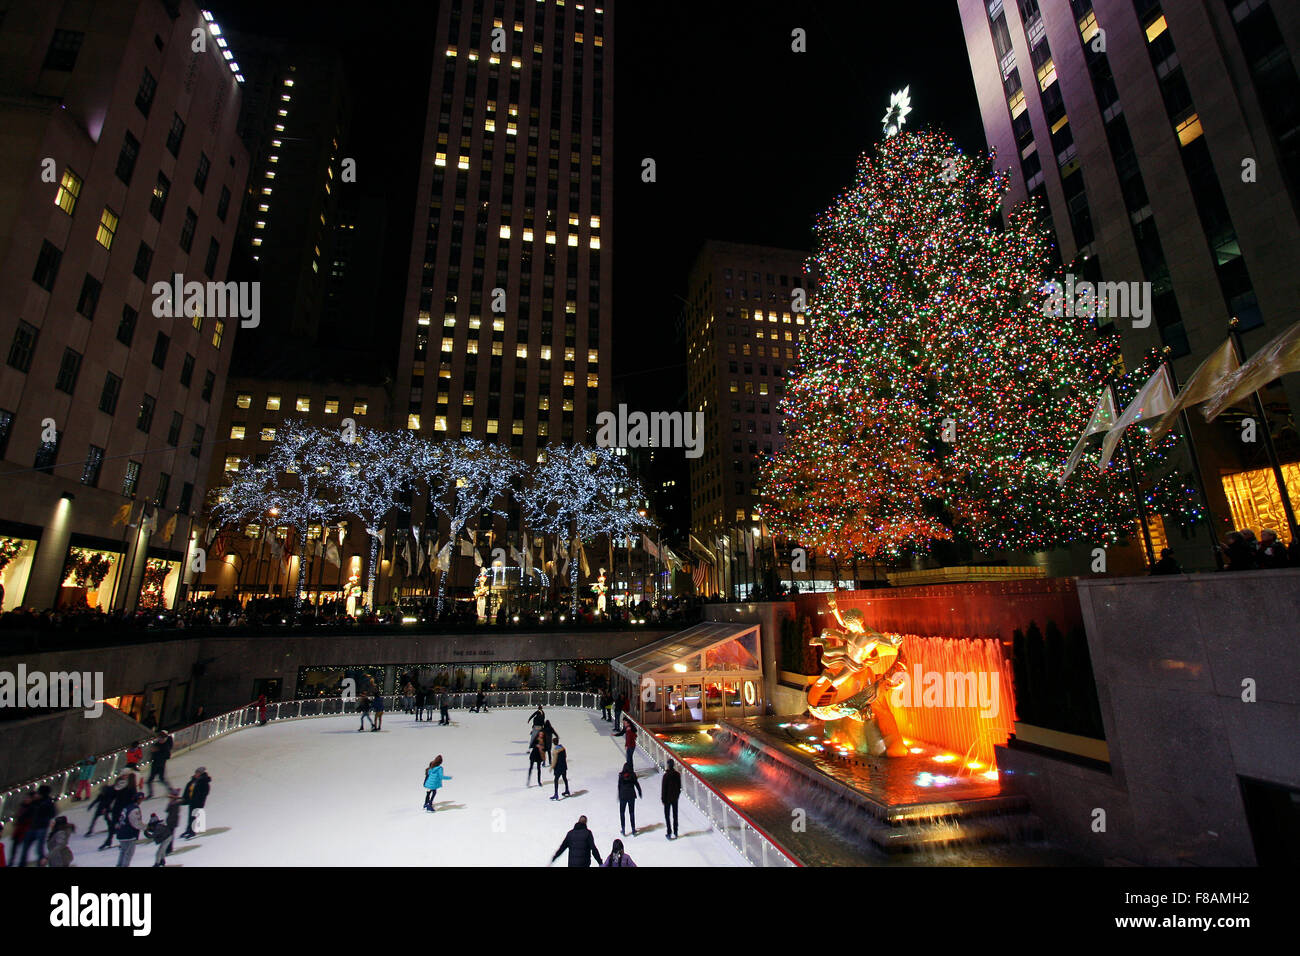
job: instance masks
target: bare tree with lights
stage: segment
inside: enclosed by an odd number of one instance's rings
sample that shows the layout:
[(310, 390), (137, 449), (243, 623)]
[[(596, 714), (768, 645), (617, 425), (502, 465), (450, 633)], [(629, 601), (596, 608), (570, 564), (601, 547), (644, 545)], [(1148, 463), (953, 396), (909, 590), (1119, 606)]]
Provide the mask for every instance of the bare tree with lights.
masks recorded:
[(600, 535), (626, 536), (645, 522), (635, 505), (642, 493), (622, 460), (608, 448), (575, 446), (549, 446), (532, 472), (530, 484), (520, 496), (524, 517), (529, 526), (545, 532), (565, 535), (570, 541), (569, 558), (572, 614), (578, 612), (578, 563), (581, 544)]
[(446, 579), (450, 569), (450, 557), (456, 539), (471, 519), (486, 513), (499, 517), (506, 517), (502, 502), (524, 470), (524, 464), (505, 447), (486, 443), (474, 438), (465, 437), (455, 440), (436, 443), (424, 457), (430, 511), (449, 519), (449, 537), (437, 557), (440, 576), (437, 600), (437, 614), (441, 616), (444, 604)]
[(324, 525), (340, 514), (340, 507), (329, 498), (340, 463), (347, 460), (340, 434), (297, 420), (288, 420), (280, 427), (263, 464), (257, 466), (245, 457), (228, 485), (213, 490), (212, 519), (222, 525), (236, 525), (256, 521), (260, 523), (269, 519), (292, 528), (298, 541), (299, 559), (298, 579), (295, 595), (295, 613), (300, 613), (306, 586), (306, 533), (314, 525)]
[(423, 477), (429, 458), (429, 447), (408, 431), (385, 431), (367, 428), (356, 428), (351, 443), (340, 437), (339, 458), (332, 472), (333, 485), (340, 507), (360, 520), (369, 538), (369, 561), (367, 567), (367, 605), (374, 608), (380, 533), (385, 518), (395, 508), (409, 512), (409, 505), (401, 500)]

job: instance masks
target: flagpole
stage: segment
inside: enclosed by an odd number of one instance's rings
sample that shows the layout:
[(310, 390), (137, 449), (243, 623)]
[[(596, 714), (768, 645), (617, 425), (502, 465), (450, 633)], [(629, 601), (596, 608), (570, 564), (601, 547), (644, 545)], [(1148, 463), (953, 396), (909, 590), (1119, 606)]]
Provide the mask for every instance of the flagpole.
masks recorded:
[[(1210, 535), (1210, 543), (1218, 570), (1222, 570), (1224, 565), (1223, 555), (1218, 545), (1216, 530), (1214, 524), (1214, 514), (1210, 506), (1207, 488), (1195, 446), (1187, 411), (1184, 407), (1180, 412), (1180, 419), (1192, 466), (1203, 506), (1205, 508)], [(1180, 387), (1171, 357), (1172, 348), (1166, 345), (1162, 350), (1163, 359), (1173, 392), (1177, 396)]]
[[(1266, 412), (1260, 393), (1256, 390), (1252, 392), (1253, 402), (1263, 430), (1265, 448), (1279, 491), (1281, 501), (1292, 541), (1296, 540), (1300, 528), (1298, 528), (1288, 489), (1277, 453), (1273, 442)], [(1229, 329), (1239, 364), (1245, 365), (1245, 354), (1239, 331), (1239, 319), (1234, 315), (1229, 323)]]
[[(1121, 437), (1121, 442), (1123, 446), (1132, 490), (1137, 508), (1148, 560), (1148, 569), (1153, 567), (1157, 559), (1149, 530), (1146, 507), (1141, 495), (1137, 478), (1135, 465), (1126, 428), (1124, 433)], [(1113, 377), (1108, 375), (1107, 380), (1107, 387), (1111, 390), (1112, 400), (1117, 408), (1121, 408), (1114, 388)]]

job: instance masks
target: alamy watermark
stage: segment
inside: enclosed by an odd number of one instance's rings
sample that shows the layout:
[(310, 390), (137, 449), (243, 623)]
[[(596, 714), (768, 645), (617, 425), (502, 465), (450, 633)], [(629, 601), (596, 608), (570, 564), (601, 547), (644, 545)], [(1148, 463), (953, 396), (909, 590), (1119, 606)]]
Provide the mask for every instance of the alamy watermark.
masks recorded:
[(597, 428), (596, 445), (606, 448), (655, 448), (682, 447), (686, 449), (684, 457), (692, 459), (701, 457), (703, 450), (704, 412), (628, 412), (627, 404), (620, 404), (616, 413), (612, 411), (600, 411), (596, 417)]
[(978, 707), (980, 716), (986, 718), (996, 717), (1000, 709), (1000, 675), (995, 671), (924, 671), (919, 664), (903, 671), (905, 678), (890, 691), (890, 705), (901, 708), (959, 708)]
[(103, 713), (104, 677), (103, 672), (56, 672), (28, 671), (24, 664), (19, 664), (16, 672), (0, 671), (0, 708), (24, 708), (35, 709), (58, 708), (81, 708), (87, 717), (98, 717)]
[(154, 316), (171, 318), (201, 316), (228, 319), (238, 318), (242, 328), (256, 328), (260, 323), (260, 282), (183, 281), (183, 274), (175, 273), (172, 282), (161, 280), (153, 285), (151, 291), (155, 297), (152, 309)]
[(1152, 286), (1150, 282), (1103, 282), (1077, 281), (1073, 273), (1067, 273), (1064, 284), (1052, 279), (1042, 289), (1048, 295), (1043, 306), (1044, 315), (1050, 317), (1107, 317), (1111, 319), (1130, 318), (1135, 329), (1147, 328), (1152, 322)]

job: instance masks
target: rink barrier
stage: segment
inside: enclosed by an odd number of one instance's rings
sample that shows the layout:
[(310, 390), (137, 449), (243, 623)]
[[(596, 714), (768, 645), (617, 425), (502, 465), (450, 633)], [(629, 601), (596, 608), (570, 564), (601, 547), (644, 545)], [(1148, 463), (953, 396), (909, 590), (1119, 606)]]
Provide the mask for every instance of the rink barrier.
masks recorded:
[[(233, 732), (258, 724), (256, 704), (251, 704), (173, 731), (173, 757)], [(599, 695), (574, 691), (493, 691), (484, 694), (485, 709), (549, 706), (598, 709)], [(52, 795), (58, 804), (74, 795), (79, 766), (71, 765), (57, 770), (44, 777), (32, 779), (0, 792), (0, 823), (7, 827), (17, 815), (24, 794), (44, 784), (50, 785)], [(355, 700), (344, 700), (341, 696), (267, 702), (267, 721), (356, 714)], [(102, 783), (130, 770), (126, 757), (128, 747), (95, 755), (96, 765), (90, 779), (92, 798)], [(477, 693), (447, 694), (450, 709), (463, 709), (474, 705)], [(134, 771), (142, 785), (147, 779), (150, 763), (146, 744), (145, 757)], [(400, 703), (402, 695), (383, 695), (385, 710), (401, 712)]]
[(637, 729), (638, 746), (663, 773), (667, 760), (673, 759), (682, 777), (682, 792), (751, 865), (759, 867), (802, 867), (801, 863), (770, 834), (706, 781), (679, 756), (659, 741), (652, 731), (632, 720)]

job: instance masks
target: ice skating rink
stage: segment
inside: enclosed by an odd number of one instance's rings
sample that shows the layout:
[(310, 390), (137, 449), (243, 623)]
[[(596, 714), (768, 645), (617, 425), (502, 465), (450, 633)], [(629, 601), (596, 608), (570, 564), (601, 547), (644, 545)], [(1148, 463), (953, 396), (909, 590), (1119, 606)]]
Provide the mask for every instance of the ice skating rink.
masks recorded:
[[(208, 832), (192, 840), (177, 839), (168, 866), (545, 866), (579, 815), (585, 814), (603, 858), (619, 834), (616, 777), (623, 761), (623, 747), (597, 713), (580, 709), (550, 708), (546, 713), (567, 748), (571, 797), (552, 802), (550, 768), (543, 767), (544, 788), (525, 786), (530, 710), (516, 708), (479, 714), (454, 709), (450, 727), (420, 721), (399, 711), (386, 713), (382, 732), (357, 732), (358, 715), (290, 720), (239, 731), (175, 757), (166, 768), (171, 785), (180, 789), (199, 765), (213, 778), (207, 806)], [(667, 841), (659, 795), (662, 775), (639, 750), (635, 761), (645, 797), (637, 801), (638, 837), (623, 837), (626, 850), (638, 866), (745, 866), (745, 861), (684, 796), (680, 802), (680, 838)], [(71, 840), (75, 866), (114, 866), (118, 849), (96, 850), (105, 835), (102, 819), (91, 837), (83, 835), (90, 818), (83, 803), (60, 807), (79, 831)], [(449, 780), (437, 796), (435, 813), (423, 811), (425, 769), (441, 753)], [(131, 866), (152, 866), (156, 845), (139, 841)], [(146, 823), (151, 811), (165, 817), (166, 799), (156, 792), (141, 808)], [(554, 865), (565, 865), (567, 852)]]

